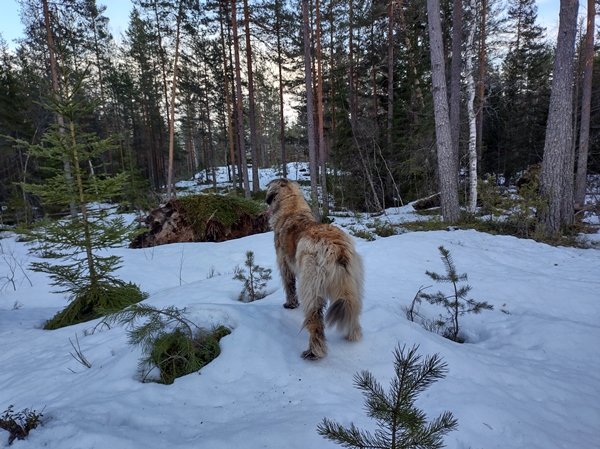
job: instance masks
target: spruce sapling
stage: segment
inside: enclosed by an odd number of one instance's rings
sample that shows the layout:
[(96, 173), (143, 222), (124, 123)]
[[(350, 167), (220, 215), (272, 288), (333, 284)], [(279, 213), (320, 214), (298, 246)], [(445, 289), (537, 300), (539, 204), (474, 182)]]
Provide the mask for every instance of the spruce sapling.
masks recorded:
[(458, 274), (449, 251), (440, 245), (439, 249), (444, 266), (446, 270), (446, 275), (441, 275), (426, 270), (426, 274), (435, 281), (441, 283), (452, 283), (454, 290), (453, 294), (447, 295), (440, 291), (433, 294), (429, 294), (421, 293), (420, 296), (432, 304), (442, 305), (448, 313), (448, 317), (442, 317), (441, 324), (444, 329), (444, 336), (449, 339), (457, 342), (461, 342), (458, 335), (459, 331), (459, 317), (469, 313), (477, 314), (484, 310), (493, 310), (493, 306), (485, 302), (478, 302), (472, 299), (467, 299), (467, 295), (472, 288), (469, 284), (458, 287), (457, 283), (469, 280), (466, 273)]
[(443, 447), (443, 436), (456, 428), (458, 424), (452, 413), (447, 411), (432, 421), (428, 422), (425, 413), (413, 405), (418, 395), (439, 379), (444, 378), (447, 371), (446, 363), (442, 362), (438, 354), (426, 357), (421, 362), (421, 356), (416, 353), (418, 346), (413, 346), (408, 352), (405, 345), (394, 350), (395, 360), (394, 364), (395, 375), (390, 384), (390, 390), (386, 393), (370, 372), (364, 371), (354, 376), (355, 387), (363, 391), (368, 416), (376, 420), (378, 429), (373, 433), (359, 429), (352, 422), (348, 428), (326, 418), (318, 425), (317, 430), (320, 435), (347, 448), (416, 449), (435, 449)]
[(248, 276), (245, 275), (246, 271), (245, 269), (236, 269), (234, 279), (244, 282), (244, 287), (239, 296), (238, 300), (245, 302), (250, 302), (264, 298), (267, 295), (265, 290), (268, 281), (272, 279), (272, 270), (264, 268), (254, 264), (254, 253), (251, 251), (246, 251), (246, 260), (244, 264), (248, 269)]
[(55, 262), (33, 262), (30, 266), (33, 271), (49, 274), (52, 286), (58, 287), (57, 293), (68, 293), (70, 304), (46, 323), (45, 329), (55, 329), (97, 318), (99, 308), (121, 308), (144, 299), (146, 295), (134, 284), (125, 282), (113, 275), (120, 267), (122, 259), (114, 255), (106, 255), (105, 250), (120, 246), (137, 232), (132, 225), (127, 224), (122, 216), (111, 216), (111, 211), (99, 205), (119, 199), (128, 177), (124, 172), (110, 177), (98, 165), (106, 153), (116, 146), (117, 135), (102, 140), (93, 132), (88, 132), (87, 117), (97, 109), (97, 103), (85, 101), (84, 82), (89, 73), (76, 73), (63, 65), (61, 74), (64, 81), (61, 92), (50, 98), (47, 107), (48, 111), (64, 119), (64, 125), (55, 124), (43, 134), (41, 143), (34, 145), (22, 140), (15, 140), (16, 145), (27, 149), (28, 156), (37, 159), (47, 176), (38, 183), (20, 183), (24, 190), (40, 197), (43, 205), (72, 210), (70, 219), (40, 221), (34, 229), (28, 232), (38, 254), (59, 260)]

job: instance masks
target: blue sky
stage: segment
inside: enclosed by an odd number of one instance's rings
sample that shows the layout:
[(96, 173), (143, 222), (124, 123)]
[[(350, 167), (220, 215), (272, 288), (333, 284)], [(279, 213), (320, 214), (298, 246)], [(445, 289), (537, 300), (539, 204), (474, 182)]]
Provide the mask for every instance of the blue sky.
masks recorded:
[[(1, 7), (0, 22), (0, 31), (5, 39), (12, 48), (12, 40), (22, 36), (22, 27), (19, 16), (19, 5), (16, 0), (0, 0)], [(98, 3), (108, 6), (105, 15), (109, 17), (111, 30), (114, 36), (117, 37), (127, 28), (129, 13), (132, 7), (130, 0), (99, 0)], [(542, 25), (547, 27), (549, 36), (555, 34), (558, 22), (559, 0), (538, 0), (538, 20)], [(584, 12), (584, 7), (580, 7), (580, 13)]]

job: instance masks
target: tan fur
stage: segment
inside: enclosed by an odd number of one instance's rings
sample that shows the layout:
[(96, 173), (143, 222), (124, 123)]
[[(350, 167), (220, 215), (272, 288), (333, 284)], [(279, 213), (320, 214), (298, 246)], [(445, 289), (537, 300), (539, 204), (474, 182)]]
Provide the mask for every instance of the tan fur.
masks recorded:
[[(304, 326), (310, 333), (309, 348), (301, 354), (303, 358), (316, 359), (326, 356), (327, 351), (326, 340), (324, 332), (324, 321), (335, 326), (349, 340), (355, 341), (363, 337), (359, 319), (362, 309), (362, 302), (364, 271), (361, 257), (355, 250), (353, 239), (340, 229), (332, 225), (317, 223), (298, 185), (286, 179), (275, 179), (268, 184), (266, 201), (269, 206), (270, 223), (273, 230), (277, 260), (286, 294), (285, 308), (296, 308), (301, 302), (305, 317)], [(328, 299), (330, 303), (325, 319), (324, 312)]]

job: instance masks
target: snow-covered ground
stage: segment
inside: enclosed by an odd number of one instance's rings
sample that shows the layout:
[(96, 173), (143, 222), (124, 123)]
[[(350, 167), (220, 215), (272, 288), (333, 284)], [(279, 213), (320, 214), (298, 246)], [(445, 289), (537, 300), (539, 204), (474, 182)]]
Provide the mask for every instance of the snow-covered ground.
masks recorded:
[[(188, 310), (190, 319), (200, 325), (224, 324), (233, 332), (221, 340), (222, 354), (200, 372), (177, 379), (173, 385), (140, 382), (136, 376), (140, 349), (129, 347), (125, 328), (90, 331), (100, 320), (52, 331), (42, 330), (43, 323), (66, 305), (64, 296), (52, 293), (46, 275), (27, 271), (31, 284), (15, 265), (16, 292), (8, 283), (0, 292), (0, 412), (12, 404), (16, 412), (28, 407), (44, 413), (43, 422), (25, 441), (14, 441), (14, 448), (104, 449), (149, 448), (277, 448), (320, 449), (340, 447), (318, 435), (315, 429), (324, 417), (370, 430), (377, 424), (365, 415), (362, 393), (353, 386), (353, 374), (368, 369), (386, 388), (393, 373), (393, 349), (399, 345), (418, 345), (420, 355), (440, 353), (450, 372), (421, 395), (417, 403), (432, 419), (448, 409), (458, 420), (458, 430), (444, 438), (448, 449), (511, 448), (600, 448), (600, 250), (553, 247), (532, 241), (468, 231), (410, 232), (368, 242), (357, 238), (357, 246), (366, 263), (366, 287), (362, 320), (364, 339), (352, 343), (328, 329), (329, 356), (315, 363), (299, 357), (308, 344), (308, 333), (302, 329), (302, 311), (283, 309), (284, 292), (278, 279), (272, 232), (221, 243), (186, 243), (143, 249), (122, 248), (112, 251), (124, 259), (118, 275), (149, 293), (148, 303), (157, 307), (173, 305)], [(459, 273), (468, 273), (472, 299), (490, 302), (495, 310), (461, 318), (466, 342), (459, 345), (406, 320), (404, 309), (421, 286), (432, 285), (424, 271), (445, 272), (437, 249), (441, 245), (450, 250)], [(255, 253), (255, 263), (274, 270), (266, 298), (250, 304), (236, 301), (243, 284), (232, 279), (235, 265), (242, 266), (248, 249)], [(27, 253), (27, 248), (11, 236), (0, 240), (7, 261), (0, 260), (0, 277), (10, 274), (10, 260), (26, 264), (37, 259)], [(70, 355), (75, 334), (92, 368), (85, 368)], [(426, 304), (421, 311), (433, 319), (442, 309)], [(0, 430), (0, 447), (7, 447), (8, 433)], [(428, 291), (446, 290), (452, 286), (437, 284)], [(408, 205), (388, 215), (409, 213)]]

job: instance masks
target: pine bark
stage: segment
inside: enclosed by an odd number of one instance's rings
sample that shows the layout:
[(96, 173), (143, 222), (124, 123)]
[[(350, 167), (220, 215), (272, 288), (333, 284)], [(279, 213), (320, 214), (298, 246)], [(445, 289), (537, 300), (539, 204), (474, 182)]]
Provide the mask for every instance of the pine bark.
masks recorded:
[(445, 65), (439, 0), (427, 0), (428, 24), (430, 36), (433, 98), (436, 135), (437, 153), (441, 207), (444, 221), (448, 223), (455, 223), (460, 217), (460, 212), (458, 198), (458, 159), (454, 154), (452, 146), (445, 71)]
[(587, 0), (587, 23), (585, 53), (584, 63), (585, 63), (582, 91), (581, 118), (577, 164), (577, 169), (575, 186), (574, 203), (580, 207), (584, 207), (585, 202), (587, 170), (589, 147), (590, 119), (591, 111), (592, 83), (594, 52), (595, 7), (595, 0)]
[(572, 89), (578, 5), (578, 0), (561, 0), (560, 5), (558, 38), (553, 70), (553, 78), (548, 119), (546, 129), (546, 135), (540, 182), (540, 194), (548, 199), (548, 210), (542, 214), (541, 223), (544, 227), (544, 231), (551, 234), (557, 233), (562, 226), (572, 223), (574, 215), (573, 187), (574, 155), (572, 143), (573, 134), (572, 125)]
[(394, 15), (394, 0), (390, 0), (388, 18), (388, 84), (387, 99), (388, 103), (387, 114), (387, 139), (388, 151), (391, 151), (392, 147), (393, 116), (394, 98), (393, 88), (394, 72), (394, 22), (395, 24)]
[(318, 169), (317, 152), (315, 139), (314, 118), (314, 103), (313, 92), (312, 69), (311, 50), (308, 0), (302, 0), (303, 28), (304, 59), (305, 73), (305, 84), (307, 104), (307, 132), (309, 151), (310, 177), (311, 191), (313, 198), (313, 212), (320, 220), (320, 215), (318, 209), (318, 181), (317, 177)]
[(243, 1), (244, 7), (245, 33), (246, 45), (247, 78), (248, 84), (248, 107), (250, 130), (250, 138), (252, 162), (252, 173), (253, 177), (252, 188), (253, 192), (259, 192), (259, 174), (258, 140), (256, 126), (255, 97), (254, 91), (253, 74), (252, 52), (250, 36), (250, 21), (248, 5), (248, 0)]
[(235, 71), (236, 87), (236, 101), (237, 123), (238, 136), (240, 157), (242, 166), (242, 172), (244, 189), (246, 198), (250, 198), (250, 188), (247, 163), (244, 130), (244, 123), (242, 97), (241, 74), (239, 47), (239, 38), (237, 26), (237, 17), (236, 0), (231, 0), (232, 27), (234, 42)]
[(321, 172), (321, 179), (322, 216), (327, 216), (329, 212), (328, 207), (328, 201), (326, 175), (326, 146), (324, 134), (324, 119), (323, 96), (323, 85), (321, 35), (321, 24), (319, 0), (315, 0), (315, 13), (317, 50), (316, 58), (317, 62), (317, 105), (318, 117), (319, 161)]
[(462, 0), (453, 0), (452, 39), (451, 79), (450, 80), (450, 123), (452, 142), (452, 149), (457, 158), (459, 154), (460, 120), (461, 86), (460, 82), (461, 76), (461, 64), (462, 60), (461, 56), (462, 40)]
[(177, 86), (178, 62), (179, 55), (180, 35), (181, 24), (183, 9), (183, 0), (179, 0), (178, 11), (176, 25), (175, 52), (173, 66), (173, 76), (172, 85), (171, 100), (168, 118), (169, 120), (169, 143), (168, 166), (167, 193), (167, 201), (171, 200), (172, 194), (174, 171), (174, 152), (175, 130), (175, 110)]

